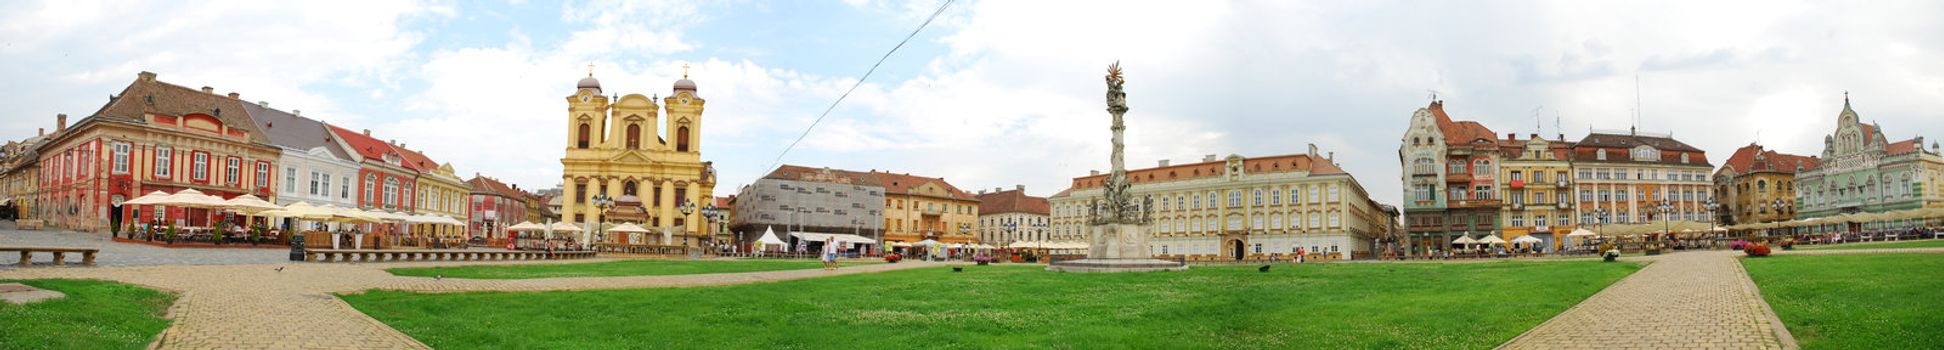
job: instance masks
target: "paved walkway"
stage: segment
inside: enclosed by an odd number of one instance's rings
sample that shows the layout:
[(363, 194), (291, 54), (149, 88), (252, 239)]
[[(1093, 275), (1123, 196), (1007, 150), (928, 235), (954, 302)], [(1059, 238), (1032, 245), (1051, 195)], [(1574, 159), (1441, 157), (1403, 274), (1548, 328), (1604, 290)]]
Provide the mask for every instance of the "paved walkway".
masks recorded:
[[(935, 266), (939, 264), (918, 262), (853, 266), (829, 272), (818, 269), (699, 275), (568, 278), (515, 280), (467, 280), (393, 276), (382, 270), (391, 267), (475, 265), (480, 262), (333, 264), (312, 263), (235, 265), (110, 267), (94, 268), (33, 268), (0, 270), (0, 279), (72, 278), (112, 280), (178, 292), (179, 298), (169, 311), (173, 326), (164, 332), (159, 346), (166, 349), (423, 349), (427, 346), (361, 313), (330, 294), (379, 289), (422, 291), (534, 291), (698, 286), (777, 281)], [(490, 264), (540, 264), (593, 262), (598, 260), (510, 262)]]
[(1773, 349), (1793, 348), (1793, 340), (1770, 310), (1736, 259), (1741, 253), (1737, 251), (1696, 251), (1630, 259), (1650, 262), (1645, 268), (1607, 288), (1563, 313), (1503, 345), (1501, 349)]

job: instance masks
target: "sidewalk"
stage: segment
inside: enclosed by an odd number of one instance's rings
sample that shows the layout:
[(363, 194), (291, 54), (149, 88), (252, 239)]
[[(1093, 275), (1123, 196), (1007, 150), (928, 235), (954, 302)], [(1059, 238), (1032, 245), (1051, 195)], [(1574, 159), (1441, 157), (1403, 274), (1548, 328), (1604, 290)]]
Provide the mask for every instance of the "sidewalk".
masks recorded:
[(1736, 259), (1743, 254), (1738, 251), (1696, 251), (1630, 259), (1650, 262), (1645, 268), (1598, 293), (1574, 307), (1499, 347), (1505, 349), (1774, 349), (1794, 348), (1793, 340), (1768, 307)]

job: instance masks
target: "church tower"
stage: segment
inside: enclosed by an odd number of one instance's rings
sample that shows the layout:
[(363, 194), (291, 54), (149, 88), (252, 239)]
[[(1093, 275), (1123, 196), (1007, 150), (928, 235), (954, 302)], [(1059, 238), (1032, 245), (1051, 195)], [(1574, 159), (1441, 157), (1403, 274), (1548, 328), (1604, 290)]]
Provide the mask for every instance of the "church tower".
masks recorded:
[(673, 93), (662, 101), (668, 116), (666, 128), (668, 135), (668, 146), (671, 151), (683, 153), (700, 153), (700, 133), (698, 132), (704, 107), (705, 100), (698, 96), (695, 82), (688, 79), (687, 67), (685, 64), (683, 78), (673, 84)]
[(597, 147), (606, 140), (601, 134), (606, 128), (608, 117), (608, 97), (604, 96), (598, 80), (592, 77), (591, 65), (588, 77), (579, 80), (574, 94), (567, 97), (568, 106), (567, 125), (567, 149), (588, 149)]

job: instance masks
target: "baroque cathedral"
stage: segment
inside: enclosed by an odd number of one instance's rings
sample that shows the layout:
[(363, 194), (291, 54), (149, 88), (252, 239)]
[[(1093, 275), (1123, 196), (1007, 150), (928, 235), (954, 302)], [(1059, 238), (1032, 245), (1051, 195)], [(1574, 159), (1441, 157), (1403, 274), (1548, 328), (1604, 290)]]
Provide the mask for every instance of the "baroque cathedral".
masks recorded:
[[(588, 230), (586, 236), (601, 243), (699, 246), (712, 233), (700, 208), (712, 204), (716, 175), (711, 163), (702, 161), (700, 127), (706, 101), (698, 95), (695, 82), (689, 79), (685, 65), (682, 79), (675, 82), (668, 96), (653, 98), (639, 94), (606, 94), (591, 72), (578, 82), (573, 94), (567, 97), (567, 133), (563, 166), (561, 219)], [(646, 234), (600, 234), (598, 223), (632, 223), (653, 231)]]

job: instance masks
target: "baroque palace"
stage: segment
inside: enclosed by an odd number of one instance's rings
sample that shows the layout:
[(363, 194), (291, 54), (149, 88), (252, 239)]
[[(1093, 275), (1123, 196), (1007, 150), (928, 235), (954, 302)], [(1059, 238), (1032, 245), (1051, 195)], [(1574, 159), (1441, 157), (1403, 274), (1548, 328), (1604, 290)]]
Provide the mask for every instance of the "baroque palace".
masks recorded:
[[(1153, 205), (1152, 251), (1155, 256), (1215, 256), (1221, 259), (1241, 259), (1260, 256), (1286, 256), (1300, 251), (1307, 255), (1336, 259), (1367, 258), (1395, 233), (1396, 208), (1374, 202), (1362, 186), (1330, 158), (1319, 155), (1312, 144), (1309, 153), (1251, 158), (1233, 155), (1221, 160), (1210, 154), (1199, 163), (1171, 165), (1165, 160), (1152, 168), (1127, 170), (1131, 195)], [(1074, 179), (1070, 188), (1048, 198), (1052, 208), (1050, 233), (1055, 240), (1089, 240), (1084, 235), (1091, 207), (1104, 193), (1102, 187), (1107, 175), (1096, 173)]]
[(1823, 140), (1824, 145), (1819, 164), (1796, 173), (1794, 179), (1795, 203), (1801, 203), (1798, 217), (1812, 218), (1862, 212), (1881, 212), (1926, 207), (1944, 207), (1944, 160), (1940, 160), (1939, 148), (1935, 142), (1927, 152), (1923, 147), (1924, 139), (1920, 137), (1894, 142), (1888, 141), (1880, 125), (1862, 123), (1846, 95), (1843, 108), (1837, 116), (1837, 129)]
[(579, 81), (573, 94), (567, 97), (565, 154), (562, 160), (564, 198), (560, 215), (564, 221), (581, 224), (590, 232), (598, 231), (597, 223), (632, 223), (666, 233), (648, 242), (634, 241), (635, 235), (604, 236), (605, 243), (623, 244), (696, 245), (715, 235), (701, 208), (712, 205), (716, 177), (711, 163), (702, 161), (700, 129), (706, 100), (699, 96), (695, 82), (685, 76), (673, 84), (671, 95), (657, 99), (638, 94), (604, 95), (600, 83), (591, 74)]

